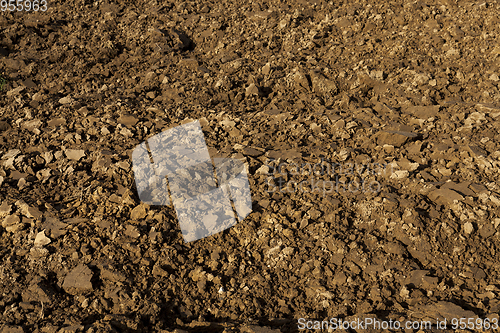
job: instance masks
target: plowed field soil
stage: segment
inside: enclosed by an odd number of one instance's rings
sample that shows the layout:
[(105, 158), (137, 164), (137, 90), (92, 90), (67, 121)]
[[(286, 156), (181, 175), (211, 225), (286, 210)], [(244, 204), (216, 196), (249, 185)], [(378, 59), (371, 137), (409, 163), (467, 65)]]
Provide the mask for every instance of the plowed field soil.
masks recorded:
[[(346, 332), (430, 332), (431, 327), (404, 327), (406, 321), (429, 322), (437, 332), (463, 332), (498, 327), (500, 308), (500, 88), (500, 4), (496, 1), (320, 1), (124, 1), (50, 0), (28, 11), (11, 11), (14, 1), (2, 1), (0, 29), (0, 332), (270, 332), (335, 331), (334, 322), (375, 319), (381, 322), (400, 322), (402, 327), (350, 327)], [(184, 242), (174, 206), (149, 205), (139, 200), (131, 157), (134, 148), (158, 133), (198, 119), (211, 157), (238, 158), (247, 164), (253, 212), (231, 228), (193, 242)]]

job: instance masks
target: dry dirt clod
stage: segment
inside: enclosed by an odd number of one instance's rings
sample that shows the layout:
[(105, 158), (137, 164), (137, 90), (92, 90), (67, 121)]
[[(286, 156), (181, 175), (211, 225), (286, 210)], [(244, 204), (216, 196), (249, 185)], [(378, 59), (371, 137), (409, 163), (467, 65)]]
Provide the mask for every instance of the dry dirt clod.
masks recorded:
[(10, 215), (6, 217), (5, 217), (2, 222), (2, 226), (6, 231), (14, 233), (21, 229), (22, 227), (21, 220), (19, 216), (17, 215)]
[(34, 246), (38, 247), (42, 247), (51, 243), (51, 240), (45, 234), (45, 230), (42, 231), (38, 233), (37, 234), (34, 241)]
[(131, 211), (130, 218), (133, 220), (140, 220), (146, 217), (147, 216), (146, 205), (142, 204), (141, 204), (137, 206)]
[(127, 115), (122, 115), (118, 120), (119, 123), (126, 126), (135, 126), (138, 121), (136, 117)]
[(86, 156), (85, 151), (81, 149), (67, 149), (65, 152), (67, 158), (71, 160), (79, 161), (81, 158)]
[(71, 96), (67, 96), (65, 97), (64, 97), (60, 99), (59, 98), (59, 103), (64, 105), (65, 104), (69, 104), (75, 101), (74, 100)]
[(94, 288), (93, 287), (91, 281), (93, 274), (91, 270), (84, 264), (80, 264), (69, 272), (64, 279), (62, 287), (65, 291), (71, 294), (77, 294), (90, 291)]
[(246, 88), (245, 92), (247, 96), (255, 95), (259, 95), (260, 93), (260, 91), (258, 87), (253, 83), (252, 83)]

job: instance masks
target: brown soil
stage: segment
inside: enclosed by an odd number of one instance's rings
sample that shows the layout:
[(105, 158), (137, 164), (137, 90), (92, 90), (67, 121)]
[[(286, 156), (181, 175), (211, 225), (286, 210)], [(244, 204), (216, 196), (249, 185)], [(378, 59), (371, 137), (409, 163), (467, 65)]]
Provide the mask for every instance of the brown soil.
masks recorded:
[[(13, 332), (297, 332), (299, 318), (315, 319), (376, 317), (381, 320), (428, 320), (460, 318), (498, 318), (500, 289), (499, 241), (500, 209), (499, 167), (500, 163), (499, 21), (500, 5), (492, 1), (437, 0), (408, 2), (324, 1), (129, 1), (111, 4), (96, 0), (49, 1), (47, 12), (2, 12), (0, 16), (0, 73), (5, 82), (0, 97), (0, 331)], [(254, 211), (243, 221), (228, 230), (194, 242), (184, 243), (173, 207), (151, 206), (140, 203), (135, 186), (131, 152), (139, 143), (164, 130), (199, 118), (212, 157), (240, 157), (247, 161)], [(288, 168), (268, 182), (274, 166), (320, 162), (322, 158), (332, 163), (372, 168), (377, 163), (386, 166), (383, 173), (363, 169), (341, 175), (340, 182), (367, 180), (380, 183), (379, 191), (334, 191), (327, 193), (293, 190), (269, 192), (270, 184), (298, 182), (309, 178)], [(330, 175), (317, 176), (330, 181)]]

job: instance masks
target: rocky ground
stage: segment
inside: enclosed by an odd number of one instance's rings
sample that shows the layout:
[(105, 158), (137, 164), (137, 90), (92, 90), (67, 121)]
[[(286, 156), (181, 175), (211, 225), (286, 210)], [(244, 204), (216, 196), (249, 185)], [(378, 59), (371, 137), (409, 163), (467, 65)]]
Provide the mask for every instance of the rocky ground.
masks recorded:
[[(437, 320), (463, 318), (498, 320), (500, 309), (499, 257), (500, 191), (498, 180), (500, 160), (499, 23), (500, 4), (493, 1), (428, 0), (411, 2), (323, 1), (122, 1), (116, 4), (93, 0), (48, 1), (46, 12), (2, 12), (0, 16), (0, 214), (0, 331), (9, 332), (298, 332), (298, 319), (320, 320), (374, 317), (383, 320)], [(228, 230), (194, 242), (184, 243), (173, 207), (141, 204), (135, 185), (131, 154), (136, 146), (153, 135), (193, 120), (200, 120), (211, 156), (241, 158), (247, 163), (254, 211), (243, 221)], [(311, 180), (323, 182), (319, 189), (297, 186)], [(319, 167), (328, 164), (338, 168), (320, 174)], [(304, 167), (317, 165), (313, 172)]]

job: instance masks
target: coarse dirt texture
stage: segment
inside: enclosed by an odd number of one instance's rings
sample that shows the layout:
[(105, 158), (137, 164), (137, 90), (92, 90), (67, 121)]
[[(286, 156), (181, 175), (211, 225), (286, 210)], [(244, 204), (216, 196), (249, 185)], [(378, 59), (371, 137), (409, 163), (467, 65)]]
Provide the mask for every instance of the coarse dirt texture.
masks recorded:
[[(500, 196), (499, 179), (500, 152), (499, 25), (500, 3), (489, 1), (323, 1), (128, 1), (116, 3), (49, 0), (47, 12), (1, 12), (0, 17), (0, 216), (0, 332), (296, 332), (299, 318), (313, 320), (375, 317), (381, 320), (428, 320), (479, 317), (497, 321), (500, 310), (499, 255)], [(248, 165), (254, 212), (229, 230), (194, 242), (184, 243), (174, 208), (141, 204), (135, 185), (131, 153), (138, 144), (164, 130), (199, 119), (212, 157), (242, 157)], [(322, 160), (342, 166), (339, 174), (296, 173), (291, 166), (318, 163)], [(297, 183), (312, 178), (334, 182), (339, 188), (327, 192), (298, 187)], [(359, 189), (359, 182), (381, 185)], [(280, 174), (271, 174), (279, 164), (285, 165)]]

